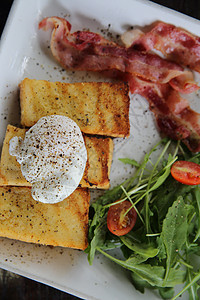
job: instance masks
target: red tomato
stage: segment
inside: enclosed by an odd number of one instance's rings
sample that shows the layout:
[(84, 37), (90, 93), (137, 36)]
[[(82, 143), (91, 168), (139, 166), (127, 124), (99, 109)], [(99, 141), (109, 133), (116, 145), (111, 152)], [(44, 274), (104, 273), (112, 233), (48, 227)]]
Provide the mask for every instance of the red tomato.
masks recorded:
[(171, 174), (174, 178), (175, 179), (180, 182), (187, 185), (196, 185), (200, 184), (200, 165), (197, 164), (193, 162), (185, 161), (177, 161), (172, 165), (171, 170)]
[(131, 205), (130, 201), (126, 200), (120, 203), (116, 203), (115, 205), (110, 206), (107, 217), (107, 226), (110, 232), (118, 236), (121, 236), (127, 234), (134, 226), (137, 218), (137, 214), (135, 208), (131, 208), (127, 214), (127, 210), (131, 207)]

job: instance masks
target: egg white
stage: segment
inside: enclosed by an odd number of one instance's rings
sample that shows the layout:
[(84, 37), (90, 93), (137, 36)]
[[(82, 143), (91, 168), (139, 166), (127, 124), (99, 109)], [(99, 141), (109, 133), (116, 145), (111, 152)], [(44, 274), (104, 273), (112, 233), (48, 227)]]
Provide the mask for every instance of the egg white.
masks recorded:
[(45, 203), (56, 203), (62, 201), (71, 194), (78, 186), (83, 176), (87, 160), (87, 151), (85, 145), (83, 136), (77, 124), (67, 116), (53, 115), (41, 118), (36, 124), (27, 131), (24, 139), (14, 137), (10, 142), (9, 151), (11, 155), (16, 156), (17, 161), (21, 164), (21, 170), (23, 175), (32, 185), (32, 197), (36, 200)]

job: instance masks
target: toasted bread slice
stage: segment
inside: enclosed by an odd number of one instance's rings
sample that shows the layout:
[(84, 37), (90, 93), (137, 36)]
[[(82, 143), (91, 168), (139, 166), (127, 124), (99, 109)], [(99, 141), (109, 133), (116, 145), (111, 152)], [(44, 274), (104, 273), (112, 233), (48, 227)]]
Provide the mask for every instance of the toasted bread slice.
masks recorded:
[[(113, 149), (113, 142), (111, 138), (106, 137), (104, 138), (102, 137), (84, 136), (87, 152), (88, 159), (83, 177), (80, 183), (80, 187), (85, 187), (107, 189), (109, 188), (109, 180)], [(32, 186), (23, 176), (21, 172), (21, 167), (14, 156), (9, 155), (9, 143), (12, 137), (16, 136), (24, 138), (26, 130), (15, 127), (11, 125), (8, 125), (3, 145), (1, 157), (0, 180), (0, 185), (27, 186)]]
[(86, 83), (72, 83), (50, 82), (43, 80), (37, 80), (25, 78), (20, 84), (21, 124), (27, 127), (33, 126), (41, 117), (54, 114), (67, 116), (75, 121), (83, 132), (89, 134), (95, 134), (116, 137), (126, 137), (130, 135), (129, 112), (129, 101), (130, 103), (128, 85), (124, 83), (92, 82)]
[(27, 187), (0, 187), (0, 236), (23, 241), (48, 245), (68, 247), (84, 250), (88, 244), (87, 240), (88, 228), (88, 216), (90, 195), (88, 189), (78, 188), (67, 199), (55, 204), (45, 204), (34, 200), (31, 195), (31, 188)]
[(85, 187), (103, 189), (108, 189), (110, 186), (110, 173), (112, 160), (113, 148), (113, 143), (112, 139), (107, 137), (102, 138), (104, 137), (86, 136), (85, 134), (84, 138), (87, 151), (87, 156), (88, 158), (86, 166), (83, 177), (80, 183), (80, 187)]

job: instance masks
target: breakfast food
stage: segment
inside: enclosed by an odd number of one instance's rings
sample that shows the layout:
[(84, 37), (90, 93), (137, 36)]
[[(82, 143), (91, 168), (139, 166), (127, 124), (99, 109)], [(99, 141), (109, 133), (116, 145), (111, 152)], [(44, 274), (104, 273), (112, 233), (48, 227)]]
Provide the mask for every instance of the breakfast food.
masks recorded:
[(55, 203), (63, 200), (73, 192), (78, 186), (83, 176), (87, 159), (87, 152), (82, 134), (80, 129), (74, 121), (65, 116), (55, 115), (51, 116), (47, 116), (42, 118), (25, 133), (24, 139), (15, 136), (10, 140), (9, 147), (9, 151), (10, 155), (15, 156), (18, 162), (21, 166), (22, 175), (32, 184), (32, 196), (35, 200), (47, 203)]
[[(43, 19), (39, 24), (39, 29), (48, 30), (52, 31), (50, 45), (53, 56), (64, 68), (68, 69), (92, 71), (105, 71), (107, 76), (125, 81), (129, 83), (130, 92), (145, 97), (149, 104), (149, 108), (153, 111), (159, 131), (170, 138), (177, 140), (182, 140), (191, 151), (196, 152), (200, 151), (200, 114), (191, 109), (189, 103), (183, 98), (182, 94), (188, 94), (198, 90), (200, 86), (195, 82), (193, 72), (188, 67), (200, 72), (200, 51), (199, 38), (183, 29), (177, 27), (160, 21), (150, 27), (154, 27), (145, 33), (137, 28), (124, 33), (121, 37), (123, 45), (112, 42), (106, 39), (99, 34), (88, 31), (81, 31), (71, 32), (71, 24), (65, 19), (53, 16)], [(158, 51), (162, 52), (167, 59), (160, 55)]]
[[(79, 83), (71, 84), (58, 82), (54, 83), (43, 80), (34, 80), (26, 78), (20, 84), (21, 126), (31, 127), (30, 129), (20, 128), (8, 125), (1, 156), (0, 184), (2, 192), (1, 216), (4, 221), (0, 235), (19, 240), (30, 242), (81, 249), (85, 249), (87, 245), (87, 234), (89, 203), (89, 188), (109, 189), (109, 178), (112, 159), (113, 145), (112, 137), (128, 137), (130, 132), (129, 115), (129, 89), (126, 83)], [(44, 126), (48, 118), (66, 118), (70, 117), (77, 122), (83, 132), (83, 137), (87, 153), (87, 160), (84, 172), (78, 188), (61, 202), (55, 201), (55, 194), (49, 199), (48, 193), (43, 197), (42, 202), (35, 201), (31, 195), (33, 184), (38, 174), (43, 177), (40, 181), (43, 190), (45, 181), (43, 179), (46, 172), (46, 167), (42, 166), (42, 173), (38, 172), (31, 156), (38, 155), (35, 151), (43, 146), (42, 151), (43, 156), (45, 146), (41, 144), (47, 142), (46, 137), (51, 134), (47, 128), (38, 135), (40, 130), (37, 126), (42, 121)], [(22, 173), (19, 162), (23, 161), (26, 155), (31, 164), (25, 169), (27, 177), (34, 175), (33, 182), (28, 182)], [(60, 129), (55, 127), (52, 132), (52, 148), (56, 149), (60, 140), (56, 132)], [(61, 234), (57, 233), (55, 237), (53, 235), (55, 222), (50, 223), (51, 218), (60, 223), (59, 231), (56, 227), (55, 232), (66, 232), (61, 240)], [(26, 217), (30, 222), (31, 231), (25, 230)], [(44, 228), (37, 233), (37, 223), (42, 224), (44, 218)], [(24, 138), (28, 129), (29, 140), (23, 145), (21, 142)], [(13, 229), (7, 222), (9, 217), (9, 223), (15, 224)], [(52, 153), (48, 150), (46, 155), (50, 154), (52, 162)], [(41, 192), (35, 200), (40, 200)], [(31, 151), (29, 151), (25, 144), (30, 146)], [(26, 209), (31, 214), (30, 219)], [(17, 212), (11, 215), (12, 210)], [(84, 132), (91, 133), (87, 136)], [(64, 138), (61, 133), (61, 141)], [(9, 204), (9, 212), (6, 208)], [(62, 121), (56, 123), (58, 126)], [(55, 182), (55, 189), (58, 183)]]
[(110, 175), (112, 159), (113, 149), (113, 142), (111, 138), (107, 137), (87, 136), (85, 134), (84, 138), (88, 155), (88, 159), (83, 177), (80, 183), (80, 186), (83, 187), (103, 189), (108, 189), (110, 186)]
[[(109, 179), (112, 159), (113, 147), (113, 142), (111, 138), (107, 137), (102, 137), (90, 136), (84, 135), (84, 139), (87, 151), (87, 161), (85, 170), (82, 178), (79, 185), (82, 187), (97, 188), (105, 189), (109, 188)], [(11, 139), (15, 136), (19, 137), (24, 138), (26, 130), (10, 125), (8, 125), (3, 145), (1, 157), (0, 172), (0, 185), (15, 186), (31, 186), (30, 182), (28, 182), (22, 174), (20, 166), (15, 157), (9, 154), (9, 144)]]
[(41, 117), (55, 114), (64, 115), (75, 121), (83, 133), (92, 134), (103, 135), (115, 137), (128, 137), (130, 132), (129, 117), (129, 89), (127, 84), (123, 83), (94, 82), (80, 83), (72, 83), (50, 82), (43, 80), (34, 80), (25, 78), (20, 84), (21, 124), (27, 127), (33, 126)]
[(34, 201), (31, 195), (31, 188), (27, 187), (0, 187), (0, 220), (1, 224), (0, 229), (0, 236), (20, 240), (26, 242), (37, 243), (47, 245), (69, 247), (83, 250), (87, 247), (88, 219), (88, 213), (90, 196), (88, 189), (78, 188), (66, 199), (56, 204), (50, 204)]
[(200, 51), (200, 40), (198, 36), (196, 36), (184, 29), (176, 26), (172, 24), (168, 24), (160, 21), (153, 24), (152, 29), (145, 32), (134, 29), (126, 33), (125, 33), (127, 38), (123, 37), (123, 40), (127, 40), (126, 46), (130, 47), (130, 46), (139, 48), (146, 51), (154, 50), (155, 49), (162, 52), (167, 58), (199, 72), (200, 72), (200, 59), (199, 55)]
[(52, 53), (55, 58), (64, 68), (76, 70), (99, 71), (106, 71), (110, 70), (114, 73), (117, 71), (123, 74), (129, 74), (132, 76), (137, 76), (145, 80), (149, 80), (160, 84), (169, 83), (178, 88), (183, 87), (185, 85), (191, 89), (196, 90), (198, 87), (194, 80), (192, 72), (184, 70), (183, 67), (176, 63), (166, 60), (155, 54), (144, 51), (139, 51), (133, 47), (125, 47), (110, 41), (104, 38), (99, 34), (88, 31), (79, 31), (71, 33), (71, 24), (63, 18), (53, 16), (43, 19), (39, 24), (39, 29), (48, 30), (52, 30), (50, 45)]
[(189, 103), (179, 92), (175, 90), (169, 85), (158, 85), (151, 82), (147, 82), (135, 77), (131, 79), (130, 84), (131, 91), (135, 93), (144, 96), (148, 100), (150, 107), (154, 114), (157, 122), (157, 125), (161, 132), (170, 138), (174, 140), (182, 140), (191, 152), (196, 152), (200, 151), (200, 114), (197, 112), (191, 109)]

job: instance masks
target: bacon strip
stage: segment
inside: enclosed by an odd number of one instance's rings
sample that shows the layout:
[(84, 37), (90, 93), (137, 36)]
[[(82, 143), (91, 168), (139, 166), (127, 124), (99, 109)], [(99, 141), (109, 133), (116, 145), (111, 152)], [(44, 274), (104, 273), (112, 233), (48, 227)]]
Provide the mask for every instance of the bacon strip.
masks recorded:
[(130, 87), (132, 93), (137, 93), (141, 95), (146, 98), (149, 103), (149, 107), (153, 112), (156, 118), (157, 123), (160, 131), (170, 138), (177, 140), (182, 140), (192, 152), (200, 152), (200, 114), (194, 111), (190, 108), (189, 104), (186, 99), (182, 98), (179, 93), (172, 88), (169, 84), (160, 85), (144, 81), (138, 78), (128, 75), (127, 74), (128, 78)]
[[(126, 32), (121, 36), (122, 41), (128, 49), (136, 49), (139, 51), (150, 51), (155, 49), (160, 51), (166, 58), (181, 64), (185, 66), (195, 70), (200, 69), (199, 61), (200, 59), (200, 39), (196, 37), (184, 30), (163, 22), (160, 22), (155, 25), (151, 31), (145, 33), (138, 29), (134, 29)], [(198, 84), (194, 81), (194, 77), (192, 73), (185, 71), (182, 75), (172, 79), (169, 83), (173, 88), (182, 93), (188, 94), (195, 91), (199, 89)], [(192, 49), (188, 46), (192, 46)]]
[(192, 73), (190, 72), (184, 71), (186, 72), (182, 75), (169, 81), (169, 84), (177, 91), (181, 93), (188, 94), (197, 91), (199, 88), (198, 84), (194, 81), (194, 77)]
[(154, 113), (159, 130), (166, 136), (174, 140), (182, 140), (191, 152), (200, 152), (200, 114), (191, 109), (188, 102), (185, 98), (181, 97), (178, 91), (174, 90), (169, 83), (165, 84), (158, 84), (143, 80), (138, 77), (133, 76), (127, 73), (123, 73), (116, 70), (111, 70), (113, 71), (104, 72), (104, 75), (110, 77), (119, 79), (125, 81), (129, 83), (130, 92), (134, 94), (138, 94), (144, 97), (148, 101), (150, 110)]
[[(189, 93), (197, 89), (198, 85), (194, 82), (193, 75), (190, 71), (185, 71), (179, 64), (163, 59), (155, 54), (147, 53), (155, 47), (161, 51), (166, 41), (166, 54), (170, 53), (170, 45), (171, 40), (176, 44), (176, 42), (180, 43), (181, 38), (180, 30), (162, 23), (147, 34), (138, 33), (136, 41), (129, 35), (128, 39), (132, 39), (131, 46), (123, 47), (105, 39), (98, 34), (86, 31), (78, 31), (70, 34), (71, 24), (64, 19), (56, 17), (51, 17), (43, 19), (39, 24), (39, 29), (52, 30), (51, 43), (51, 47), (52, 53), (62, 66), (67, 69), (93, 71), (99, 71), (105, 73), (109, 76), (128, 81), (131, 93), (137, 93), (143, 96), (148, 100), (150, 108), (154, 113), (157, 121), (158, 126), (165, 135), (176, 140), (182, 140), (192, 152), (200, 151), (200, 115), (191, 109), (187, 101), (180, 96), (179, 92)], [(191, 62), (188, 54), (185, 53), (184, 60), (189, 59), (186, 63), (190, 66)], [(177, 39), (173, 38), (172, 32), (177, 33)], [(189, 43), (182, 43), (187, 50)], [(167, 31), (171, 38), (167, 39)], [(162, 32), (162, 38), (159, 37)]]
[(184, 71), (182, 67), (176, 63), (165, 60), (155, 54), (139, 51), (133, 48), (127, 48), (120, 46), (113, 42), (109, 41), (98, 34), (86, 31), (78, 31), (70, 34), (71, 24), (64, 19), (57, 17), (50, 17), (42, 20), (39, 24), (39, 29), (52, 30), (51, 45), (52, 53), (56, 59), (65, 69), (96, 71), (102, 71), (115, 69), (125, 73), (129, 73), (147, 80), (160, 83), (172, 82), (175, 88), (184, 90), (187, 85), (193, 80), (193, 76), (191, 72)]
[(130, 45), (132, 42), (132, 47), (139, 48), (147, 51), (151, 50), (156, 49), (162, 52), (167, 58), (198, 72), (200, 72), (200, 38), (196, 36), (181, 28), (177, 27), (173, 25), (162, 22), (158, 22), (153, 28), (153, 29), (146, 33), (139, 32), (138, 29), (135, 31), (129, 32), (129, 36), (124, 36), (123, 40)]

